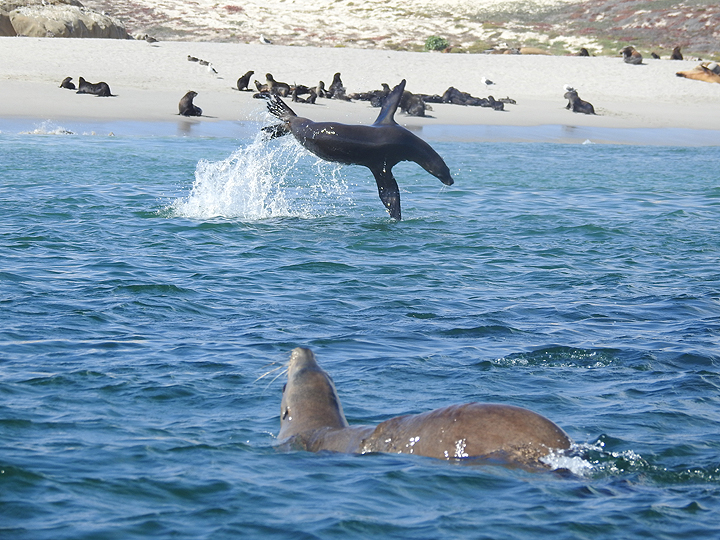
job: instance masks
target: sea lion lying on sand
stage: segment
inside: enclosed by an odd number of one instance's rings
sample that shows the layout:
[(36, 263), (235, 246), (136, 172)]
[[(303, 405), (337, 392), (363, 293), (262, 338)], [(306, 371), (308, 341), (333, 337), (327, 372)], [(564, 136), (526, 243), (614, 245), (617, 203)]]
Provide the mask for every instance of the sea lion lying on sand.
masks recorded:
[(690, 70), (676, 72), (676, 76), (700, 81), (709, 82), (720, 83), (720, 66), (714, 62), (704, 62)]

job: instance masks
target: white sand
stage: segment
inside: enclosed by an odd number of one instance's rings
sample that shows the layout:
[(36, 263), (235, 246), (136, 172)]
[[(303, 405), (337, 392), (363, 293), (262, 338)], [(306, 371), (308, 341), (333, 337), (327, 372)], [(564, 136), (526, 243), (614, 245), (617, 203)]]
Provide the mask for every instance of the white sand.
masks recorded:
[[(330, 83), (335, 72), (340, 72), (348, 93), (377, 89), (384, 81), (392, 86), (405, 77), (410, 92), (442, 94), (450, 85), (479, 97), (510, 97), (518, 101), (503, 113), (485, 108), (434, 104), (429, 119), (397, 115), (397, 120), (407, 126), (453, 124), (523, 126), (560, 125), (617, 128), (683, 128), (720, 131), (720, 85), (675, 77), (675, 71), (695, 67), (696, 61), (645, 60), (646, 65), (626, 66), (620, 58), (419, 53), (341, 48), (284, 47), (275, 45), (186, 42), (162, 42), (154, 46), (142, 41), (35, 38), (0, 38), (0, 131), (3, 118), (31, 118), (60, 121), (65, 119), (163, 121), (177, 121), (177, 103), (188, 89), (198, 92), (195, 102), (207, 114), (200, 122), (258, 120), (266, 118), (264, 102), (234, 88), (238, 77), (251, 68), (260, 82), (268, 71), (281, 81), (314, 85), (320, 80)], [(293, 105), (299, 114), (317, 120), (335, 120), (343, 122), (372, 123), (378, 111), (365, 102), (350, 103), (319, 99), (317, 105)], [(108, 83), (116, 97), (108, 98), (82, 95), (57, 87), (65, 76)], [(594, 105), (599, 116), (577, 114), (565, 109), (563, 85), (576, 87), (581, 97)], [(186, 59), (190, 55), (210, 61), (219, 74), (211, 74), (206, 68)], [(487, 87), (480, 80), (485, 76), (497, 84)]]

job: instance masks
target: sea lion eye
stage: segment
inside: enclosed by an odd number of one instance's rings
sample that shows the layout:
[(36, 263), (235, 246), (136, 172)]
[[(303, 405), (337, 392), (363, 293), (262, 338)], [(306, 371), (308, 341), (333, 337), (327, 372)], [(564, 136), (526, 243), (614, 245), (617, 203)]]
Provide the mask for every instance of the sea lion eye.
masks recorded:
[(289, 415), (289, 408), (286, 408), (283, 413), (282, 418), (282, 420), (285, 420)]

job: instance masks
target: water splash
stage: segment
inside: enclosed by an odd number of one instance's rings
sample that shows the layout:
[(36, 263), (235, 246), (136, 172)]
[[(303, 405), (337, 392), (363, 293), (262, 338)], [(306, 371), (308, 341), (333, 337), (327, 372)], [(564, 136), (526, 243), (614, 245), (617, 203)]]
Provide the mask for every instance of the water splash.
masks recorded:
[(77, 134), (61, 126), (56, 125), (52, 121), (48, 120), (36, 126), (35, 129), (27, 131), (21, 131), (20, 134), (23, 135), (74, 135)]
[(340, 174), (340, 166), (318, 160), (301, 147), (294, 139), (288, 137), (277, 141), (268, 142), (259, 134), (252, 143), (237, 150), (227, 158), (218, 162), (202, 160), (197, 164), (194, 183), (188, 196), (175, 200), (168, 208), (175, 215), (196, 219), (231, 218), (249, 221), (281, 217), (313, 218), (328, 215), (336, 206), (348, 204), (346, 181)]

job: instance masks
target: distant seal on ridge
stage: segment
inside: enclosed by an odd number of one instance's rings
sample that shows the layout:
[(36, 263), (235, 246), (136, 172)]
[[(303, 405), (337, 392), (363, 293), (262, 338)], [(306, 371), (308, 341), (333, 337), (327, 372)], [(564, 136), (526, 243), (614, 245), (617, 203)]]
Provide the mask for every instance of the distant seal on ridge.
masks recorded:
[(197, 96), (197, 92), (192, 91), (188, 91), (180, 100), (178, 106), (179, 110), (179, 114), (185, 116), (202, 116), (202, 109), (192, 103), (195, 96)]
[(513, 463), (542, 466), (539, 460), (554, 450), (569, 449), (571, 441), (563, 430), (545, 417), (524, 408), (502, 404), (470, 403), (450, 406), (425, 413), (400, 416), (385, 421), (376, 426), (350, 426), (345, 417), (332, 379), (318, 364), (311, 350), (297, 347), (291, 354), (281, 405), (281, 425), (277, 440), (282, 444), (312, 452), (325, 451), (356, 453), (384, 452), (412, 454), (448, 460), (478, 457), (498, 457)]
[(106, 82), (92, 83), (87, 82), (83, 77), (79, 77), (78, 88), (76, 93), (81, 94), (92, 94), (101, 97), (114, 97), (111, 93), (109, 85)]
[(395, 122), (394, 115), (402, 97), (405, 86), (404, 79), (387, 97), (377, 118), (372, 125), (350, 125), (333, 122), (315, 122), (299, 116), (276, 95), (269, 99), (267, 106), (270, 113), (282, 120), (282, 124), (263, 128), (272, 138), (292, 133), (301, 145), (314, 154), (324, 160), (346, 164), (362, 165), (370, 169), (376, 181), (380, 198), (393, 219), (401, 220), (400, 195), (398, 185), (392, 173), (392, 168), (401, 161), (413, 161), (446, 185), (452, 185), (454, 181), (445, 162), (429, 144)]

